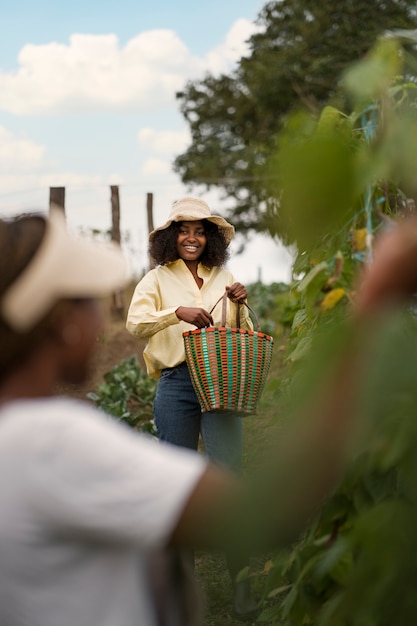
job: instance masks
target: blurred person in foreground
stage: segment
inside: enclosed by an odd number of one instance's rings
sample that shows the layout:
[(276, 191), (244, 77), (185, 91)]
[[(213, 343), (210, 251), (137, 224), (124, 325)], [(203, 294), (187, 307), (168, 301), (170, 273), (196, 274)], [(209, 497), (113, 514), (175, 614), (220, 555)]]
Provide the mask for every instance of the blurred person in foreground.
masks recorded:
[(196, 548), (229, 550), (238, 554), (276, 548), (297, 537), (301, 529), (342, 476), (355, 428), (354, 393), (367, 359), (365, 336), (372, 334), (375, 314), (395, 299), (405, 299), (417, 290), (417, 225), (401, 226), (381, 240), (373, 262), (362, 281), (345, 349), (334, 358), (316, 398), (310, 399), (300, 427), (297, 421), (281, 446), (276, 441), (264, 475), (245, 483), (194, 452), (161, 444), (116, 422), (87, 403), (54, 396), (58, 382), (82, 382), (102, 323), (95, 297), (122, 286), (127, 274), (121, 252), (68, 236), (62, 216), (45, 217), (33, 215), (0, 222), (1, 265), (0, 274), (0, 492), (2, 507), (0, 522), (0, 625), (5, 626), (182, 626), (199, 623), (197, 607), (181, 589), (182, 576), (172, 555), (179, 550)]

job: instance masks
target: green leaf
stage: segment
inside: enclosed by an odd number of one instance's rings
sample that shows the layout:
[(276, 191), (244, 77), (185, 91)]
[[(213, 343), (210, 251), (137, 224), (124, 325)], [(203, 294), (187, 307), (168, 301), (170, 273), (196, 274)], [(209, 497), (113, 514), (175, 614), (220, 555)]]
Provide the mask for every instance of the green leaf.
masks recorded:
[(384, 94), (397, 76), (402, 72), (402, 56), (401, 47), (398, 41), (394, 39), (380, 39), (372, 50), (366, 57), (350, 67), (346, 72), (343, 79), (343, 85), (351, 96), (355, 103), (361, 103), (370, 102)]
[(321, 574), (325, 573), (331, 577), (335, 581), (343, 585), (348, 581), (353, 569), (354, 562), (352, 548), (346, 542), (340, 541), (342, 542), (337, 542), (329, 549), (325, 559), (326, 563), (321, 562)]
[(303, 292), (316, 276), (328, 268), (328, 263), (324, 261), (319, 263), (309, 271), (307, 275), (301, 280), (297, 287), (298, 292)]
[(306, 323), (307, 319), (307, 313), (305, 309), (299, 309), (296, 313), (293, 319), (292, 328), (292, 330), (296, 330), (301, 326), (302, 326)]
[(337, 135), (322, 135), (318, 134), (303, 141), (290, 141), (289, 138), (283, 141), (277, 154), (275, 166), (281, 173), (281, 184), (282, 194), (280, 204), (280, 218), (289, 238), (296, 243), (300, 251), (313, 249), (321, 237), (340, 228), (354, 212), (360, 191), (357, 184), (354, 153), (348, 142)]
[(312, 337), (302, 337), (293, 352), (287, 357), (288, 360), (294, 362), (299, 360), (306, 356), (310, 350), (312, 342)]

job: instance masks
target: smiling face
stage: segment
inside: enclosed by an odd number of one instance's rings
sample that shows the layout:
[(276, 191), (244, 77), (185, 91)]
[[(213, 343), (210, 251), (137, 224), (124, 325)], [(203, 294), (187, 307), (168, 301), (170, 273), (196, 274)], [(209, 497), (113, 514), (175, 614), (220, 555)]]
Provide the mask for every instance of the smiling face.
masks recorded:
[(201, 221), (185, 221), (180, 223), (177, 238), (177, 250), (179, 257), (187, 263), (197, 262), (201, 256), (207, 244), (207, 239), (203, 222)]

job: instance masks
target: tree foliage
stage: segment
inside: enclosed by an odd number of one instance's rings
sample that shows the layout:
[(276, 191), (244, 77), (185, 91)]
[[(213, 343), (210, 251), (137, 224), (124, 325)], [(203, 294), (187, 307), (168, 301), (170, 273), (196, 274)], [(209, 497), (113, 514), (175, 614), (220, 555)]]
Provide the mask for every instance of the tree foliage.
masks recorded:
[(250, 55), (241, 59), (236, 70), (229, 75), (214, 76), (209, 74), (200, 80), (190, 81), (177, 96), (181, 112), (190, 127), (192, 142), (185, 152), (176, 158), (175, 168), (185, 183), (191, 185), (205, 184), (208, 188), (217, 186), (231, 202), (230, 218), (240, 232), (263, 231), (269, 229), (264, 210), (275, 202), (268, 193), (267, 182), (270, 175), (267, 166), (269, 157), (275, 146), (275, 136), (284, 126), (289, 112), (301, 105), (309, 110), (313, 115), (319, 113), (325, 103), (332, 103), (342, 111), (346, 108), (343, 96), (338, 88), (341, 73), (354, 59), (359, 59), (372, 48), (379, 35), (390, 29), (417, 28), (417, 19), (414, 0), (329, 0), (324, 3), (319, 0), (284, 0), (266, 3), (257, 19), (259, 31), (249, 39)]

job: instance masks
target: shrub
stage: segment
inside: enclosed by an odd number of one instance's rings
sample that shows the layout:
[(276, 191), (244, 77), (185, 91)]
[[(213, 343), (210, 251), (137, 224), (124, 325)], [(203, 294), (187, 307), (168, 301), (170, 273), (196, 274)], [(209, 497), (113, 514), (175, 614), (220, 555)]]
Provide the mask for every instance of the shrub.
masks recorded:
[(152, 379), (139, 367), (137, 358), (134, 356), (128, 359), (123, 360), (104, 375), (104, 382), (99, 385), (97, 393), (91, 392), (87, 395), (100, 409), (126, 423), (135, 429), (155, 435), (156, 433), (153, 418), (153, 403), (156, 387), (156, 381)]

